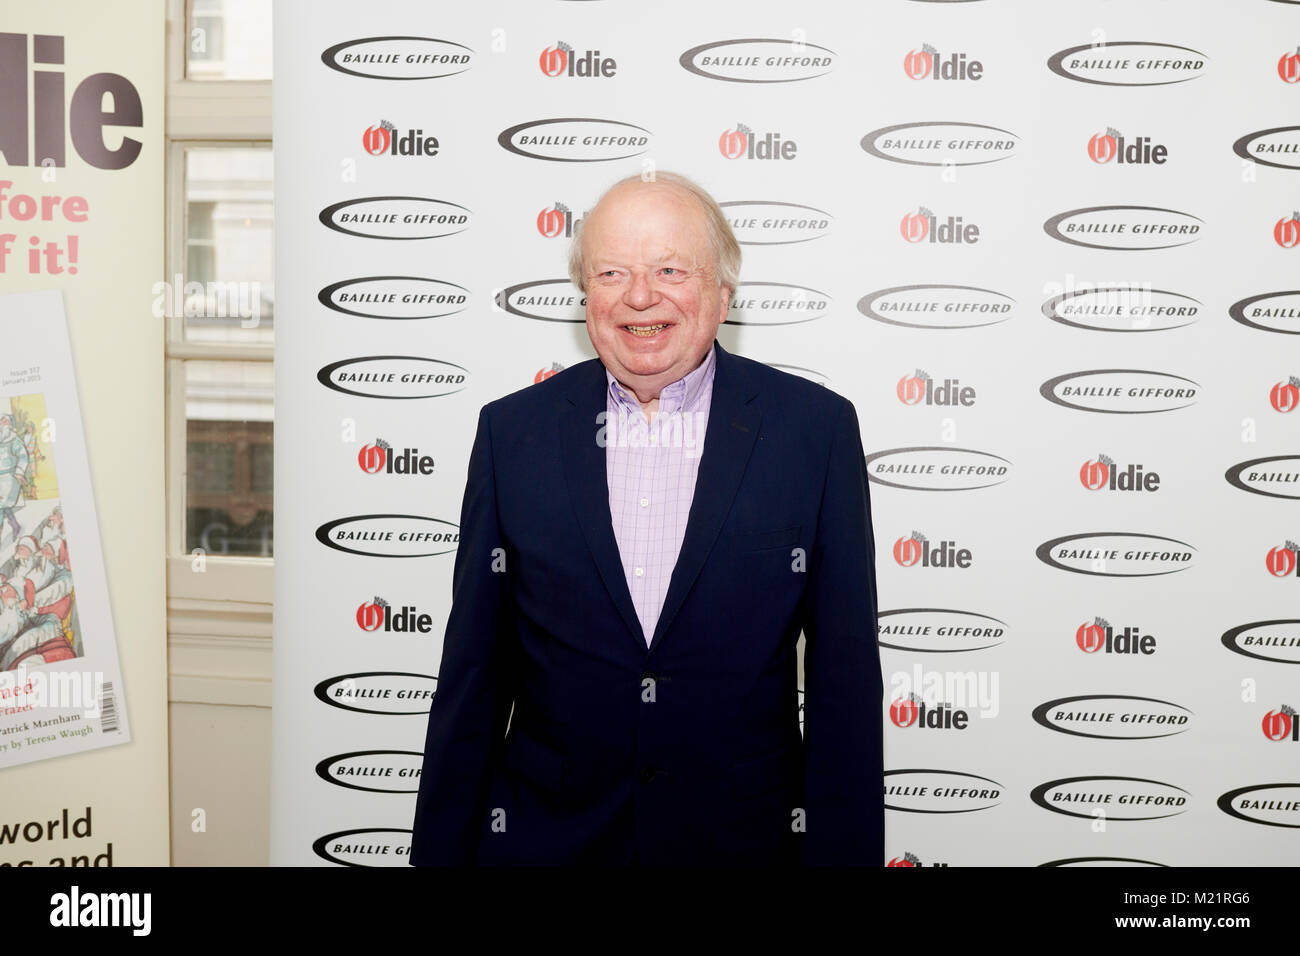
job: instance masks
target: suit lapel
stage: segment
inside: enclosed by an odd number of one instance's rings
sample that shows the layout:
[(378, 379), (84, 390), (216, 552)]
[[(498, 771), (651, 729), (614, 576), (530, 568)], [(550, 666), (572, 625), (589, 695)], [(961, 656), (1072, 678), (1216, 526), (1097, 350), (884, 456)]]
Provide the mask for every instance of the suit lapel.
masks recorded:
[(682, 546), (648, 653), (653, 653), (684, 602), (713, 546), (731, 506), (748, 463), (759, 429), (761, 414), (757, 403), (753, 401), (756, 394), (740, 363), (715, 341), (715, 375), (707, 428), (690, 512)]
[(598, 359), (575, 367), (575, 380), (562, 403), (559, 427), (563, 466), (572, 506), (605, 585), (636, 643), (640, 656), (646, 653), (645, 637), (628, 589), (613, 528), (610, 510), (605, 447), (597, 442), (599, 423), (596, 416), (606, 411), (606, 380), (604, 367)]

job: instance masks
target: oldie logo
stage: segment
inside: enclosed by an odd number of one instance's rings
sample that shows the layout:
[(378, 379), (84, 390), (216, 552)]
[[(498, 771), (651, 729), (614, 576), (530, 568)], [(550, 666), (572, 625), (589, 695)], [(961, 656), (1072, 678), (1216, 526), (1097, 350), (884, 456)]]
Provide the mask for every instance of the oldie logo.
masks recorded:
[(893, 699), (887, 711), (891, 722), (900, 729), (956, 730), (961, 731), (969, 727), (969, 712), (944, 702), (927, 702), (915, 693), (909, 693)]
[(530, 121), (503, 130), (498, 137), (498, 144), (508, 151), (530, 159), (563, 162), (600, 162), (624, 159), (642, 154), (648, 149), (651, 135), (649, 130), (632, 124), (606, 119), (572, 117)]
[(1217, 801), (1218, 808), (1228, 815), (1247, 822), (1269, 826), (1292, 828), (1300, 828), (1300, 783), (1273, 783), (1244, 787), (1230, 791), (1220, 796)]
[(408, 447), (395, 450), (390, 443), (381, 438), (376, 438), (374, 442), (363, 445), (357, 454), (356, 461), (361, 471), (369, 475), (380, 474), (410, 476), (433, 474), (435, 462), (432, 456), (421, 454), (417, 448)]
[(804, 42), (796, 43), (788, 39), (742, 38), (711, 42), (687, 50), (680, 55), (679, 63), (687, 71), (709, 79), (747, 83), (774, 83), (793, 82), (817, 78), (831, 72), (834, 66), (836, 54), (828, 48)]
[(367, 633), (386, 633), (407, 634), (428, 633), (432, 632), (432, 616), (426, 613), (422, 613), (413, 605), (403, 605), (395, 609), (388, 601), (376, 595), (373, 600), (364, 602), (357, 607), (355, 614), (355, 621), (359, 629)]
[(362, 136), (362, 145), (366, 152), (373, 156), (414, 157), (434, 157), (439, 154), (440, 144), (436, 136), (425, 134), (423, 129), (415, 128), (403, 132), (386, 119), (381, 119), (379, 124), (367, 127)]
[(954, 568), (965, 569), (971, 566), (973, 558), (972, 552), (966, 548), (959, 547), (954, 540), (944, 540), (933, 544), (927, 536), (918, 531), (913, 531), (910, 535), (896, 539), (892, 549), (893, 558), (899, 566), (906, 568), (916, 567), (929, 569), (938, 568), (950, 569)]
[(1152, 698), (1126, 695), (1082, 695), (1051, 700), (1037, 706), (1031, 714), (1036, 723), (1048, 729), (1069, 735), (1099, 739), (1129, 740), (1163, 738), (1188, 731), (1192, 712), (1181, 705)]
[(1229, 315), (1240, 324), (1259, 330), (1291, 334), (1300, 334), (1300, 289), (1260, 294), (1238, 301), (1229, 307)]
[(1042, 808), (1068, 816), (1091, 820), (1101, 816), (1110, 821), (1135, 821), (1159, 819), (1181, 814), (1188, 809), (1190, 793), (1182, 788), (1155, 780), (1123, 776), (1079, 776), (1049, 781), (1039, 785), (1030, 792), (1031, 800)]
[(829, 213), (811, 206), (782, 202), (753, 200), (725, 202), (719, 204), (740, 245), (775, 245), (801, 243), (824, 237), (828, 233), (832, 218)]
[(327, 522), (316, 529), (315, 536), (320, 543), (336, 550), (355, 555), (398, 558), (425, 557), (450, 553), (456, 550), (459, 537), (458, 525), (445, 520), (410, 514), (369, 514), (343, 517)]
[(1118, 631), (1103, 617), (1095, 617), (1092, 621), (1081, 624), (1075, 631), (1075, 645), (1086, 654), (1150, 655), (1155, 653), (1157, 642), (1154, 635), (1141, 633), (1140, 629), (1131, 625), (1125, 626), (1122, 631)]
[(946, 491), (973, 490), (995, 486), (1008, 480), (1011, 466), (1010, 460), (987, 452), (943, 446), (916, 446), (878, 451), (866, 456), (868, 478), (873, 482), (895, 488), (926, 491)]
[(371, 750), (350, 752), (327, 757), (316, 764), (316, 773), (321, 779), (344, 788), (378, 793), (411, 793), (418, 792), (424, 754), (410, 751)]
[(1276, 619), (1242, 624), (1225, 632), (1221, 637), (1221, 642), (1227, 649), (1244, 656), (1273, 663), (1300, 664), (1300, 619)]
[(378, 196), (347, 200), (330, 205), (320, 212), (319, 219), (322, 224), (337, 232), (356, 237), (396, 240), (440, 238), (457, 234), (468, 229), (471, 213), (467, 208), (444, 200), (412, 196)]
[(327, 388), (352, 396), (386, 399), (414, 399), (446, 396), (464, 390), (469, 371), (450, 362), (418, 356), (387, 355), (346, 358), (324, 366), (317, 372), (317, 380)]
[(861, 148), (870, 155), (897, 163), (922, 166), (969, 166), (995, 163), (1012, 157), (1019, 146), (1019, 137), (1007, 130), (982, 124), (952, 121), (927, 121), (892, 125), (868, 132), (860, 141)]
[(965, 223), (963, 217), (950, 215), (943, 219), (924, 206), (919, 206), (916, 212), (905, 214), (899, 222), (899, 231), (903, 239), (910, 244), (919, 244), (923, 243), (948, 245), (961, 244), (968, 245), (978, 243), (980, 239), (980, 227), (973, 223)]
[(1069, 535), (1044, 542), (1035, 550), (1039, 561), (1060, 570), (1099, 576), (1124, 578), (1165, 575), (1185, 570), (1190, 567), (1196, 550), (1187, 543), (1161, 536), (1127, 532), (1095, 532)]
[(345, 866), (397, 866), (408, 867), (410, 863), (410, 847), (412, 831), (408, 829), (384, 828), (360, 828), (334, 832), (320, 837), (312, 843), (313, 852), (329, 862)]
[(720, 155), (729, 160), (793, 160), (797, 158), (798, 144), (781, 133), (773, 131), (757, 132), (743, 123), (737, 123), (734, 127), (726, 129), (719, 135), (717, 145)]
[(885, 771), (885, 809), (916, 813), (943, 814), (966, 813), (989, 809), (999, 804), (1004, 792), (1003, 786), (990, 778), (970, 773), (932, 769), (902, 769)]
[(1043, 382), (1039, 390), (1043, 398), (1060, 406), (1081, 411), (1115, 414), (1146, 414), (1172, 411), (1188, 407), (1195, 403), (1201, 387), (1196, 382), (1173, 374), (1137, 369), (1096, 369), (1064, 374)]
[(1172, 291), (1121, 285), (1102, 285), (1071, 290), (1050, 298), (1042, 305), (1042, 312), (1049, 319), (1075, 328), (1111, 332), (1139, 332), (1177, 329), (1194, 323), (1200, 319), (1202, 304), (1198, 300)]
[(612, 57), (603, 57), (599, 50), (576, 51), (572, 45), (560, 40), (555, 45), (544, 48), (539, 56), (539, 67), (544, 76), (553, 78), (560, 77), (596, 79), (614, 77), (617, 71), (617, 63)]
[(913, 80), (954, 81), (979, 81), (983, 76), (984, 64), (979, 60), (971, 58), (964, 52), (952, 52), (944, 54), (928, 43), (923, 43), (920, 49), (913, 48), (904, 56), (903, 67), (905, 75)]
[[(1238, 156), (1262, 165), (1277, 168), (1295, 170), (1300, 169), (1300, 126), (1287, 126), (1261, 130), (1244, 135), (1234, 142), (1233, 150)], [(1300, 60), (1300, 53), (1292, 59)]]
[(1228, 483), (1241, 490), (1264, 496), (1292, 500), (1300, 500), (1300, 455), (1283, 455), (1253, 459), (1237, 464), (1228, 469), (1224, 476)]
[(410, 276), (374, 276), (344, 280), (330, 284), (320, 290), (317, 299), (323, 306), (347, 315), (370, 318), (403, 320), (445, 317), (462, 311), (468, 306), (469, 290), (455, 283), (430, 278)]
[(1093, 134), (1088, 141), (1087, 150), (1088, 157), (1096, 164), (1133, 165), (1161, 165), (1167, 161), (1167, 146), (1153, 144), (1149, 136), (1126, 137), (1113, 127), (1107, 127), (1104, 132)]
[(1063, 242), (1088, 248), (1127, 251), (1138, 251), (1171, 248), (1190, 244), (1200, 239), (1203, 221), (1196, 216), (1170, 209), (1137, 205), (1110, 205), (1068, 210), (1051, 217), (1044, 224), (1044, 230), (1051, 237)]
[(1003, 293), (977, 287), (941, 284), (927, 284), (892, 287), (869, 293), (858, 301), (857, 308), (864, 316), (877, 321), (902, 327), (947, 330), (976, 328), (997, 324), (1010, 319), (1015, 300)]
[(345, 41), (328, 48), (321, 53), (322, 62), (328, 67), (342, 73), (358, 77), (391, 80), (412, 80), (442, 78), (459, 74), (471, 69), (474, 53), (471, 48), (451, 41), (427, 37), (403, 36), (381, 36)]
[(315, 696), (324, 703), (353, 712), (382, 715), (412, 715), (427, 714), (436, 690), (437, 678), (428, 675), (404, 672), (375, 671), (343, 674), (320, 681), (313, 689)]
[(1079, 469), (1079, 479), (1084, 488), (1091, 491), (1130, 492), (1157, 492), (1160, 487), (1160, 474), (1154, 471), (1144, 469), (1144, 465), (1131, 463), (1126, 465), (1116, 463), (1114, 459), (1102, 454), (1093, 459), (1086, 460)]
[(1207, 61), (1206, 55), (1190, 48), (1164, 43), (1140, 41), (1116, 41), (1086, 44), (1068, 48), (1052, 55), (1046, 64), (1052, 72), (1064, 78), (1086, 83), (1117, 86), (1154, 86), (1185, 82), (1203, 75)]
[(1270, 575), (1277, 578), (1300, 577), (1300, 545), (1288, 539), (1283, 546), (1275, 546), (1268, 551), (1265, 559), (1266, 567)]

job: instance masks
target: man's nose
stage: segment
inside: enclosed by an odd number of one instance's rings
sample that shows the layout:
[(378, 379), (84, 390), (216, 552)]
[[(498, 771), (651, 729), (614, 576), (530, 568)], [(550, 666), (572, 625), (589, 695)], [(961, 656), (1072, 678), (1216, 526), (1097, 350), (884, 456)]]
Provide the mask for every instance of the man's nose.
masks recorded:
[(624, 296), (625, 303), (630, 307), (641, 310), (648, 308), (657, 302), (658, 294), (651, 284), (648, 274), (640, 271), (634, 271)]

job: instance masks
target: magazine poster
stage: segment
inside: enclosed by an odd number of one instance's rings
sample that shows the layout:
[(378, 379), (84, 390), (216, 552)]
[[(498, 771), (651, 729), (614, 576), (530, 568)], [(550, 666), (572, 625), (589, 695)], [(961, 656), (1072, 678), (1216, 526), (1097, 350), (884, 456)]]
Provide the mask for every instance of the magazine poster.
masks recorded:
[[(54, 290), (0, 296), (0, 768), (126, 743), (130, 738), (114, 630), (61, 291)], [(130, 455), (123, 452), (121, 467), (130, 467)]]

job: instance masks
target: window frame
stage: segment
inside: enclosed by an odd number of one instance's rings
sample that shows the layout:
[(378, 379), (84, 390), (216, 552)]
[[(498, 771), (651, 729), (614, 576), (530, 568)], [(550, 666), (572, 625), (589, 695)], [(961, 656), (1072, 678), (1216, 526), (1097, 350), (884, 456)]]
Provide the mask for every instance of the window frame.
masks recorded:
[[(187, 420), (185, 410), (185, 362), (189, 359), (274, 362), (274, 346), (186, 342), (183, 316), (167, 316), (165, 334), (166, 546), (170, 701), (270, 707), (270, 660), (274, 558), (203, 555), (201, 560), (187, 551), (184, 532), (187, 466)], [(184, 274), (186, 237), (185, 152), (190, 147), (271, 147), (271, 80), (199, 80), (186, 78), (186, 50), (189, 34), (189, 0), (167, 0), (167, 80), (164, 171), (164, 281), (171, 283), (176, 273)]]

